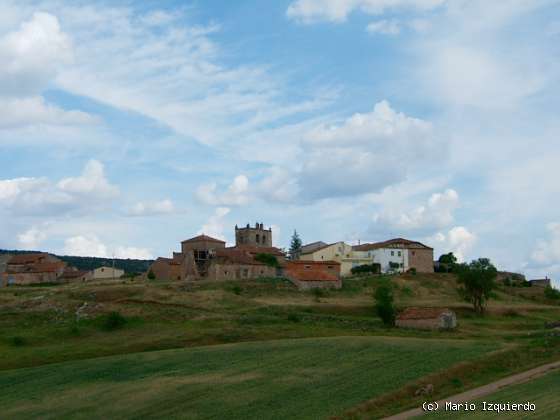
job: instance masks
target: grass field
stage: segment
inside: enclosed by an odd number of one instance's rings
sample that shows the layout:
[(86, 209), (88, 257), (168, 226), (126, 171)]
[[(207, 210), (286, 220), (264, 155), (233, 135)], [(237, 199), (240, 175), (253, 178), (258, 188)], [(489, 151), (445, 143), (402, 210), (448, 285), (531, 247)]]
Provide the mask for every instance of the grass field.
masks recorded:
[[(554, 371), (534, 380), (505, 388), (494, 394), (489, 395), (479, 400), (474, 401), (477, 407), (477, 411), (469, 412), (461, 412), (449, 413), (441, 412), (437, 414), (426, 415), (419, 418), (424, 419), (434, 418), (441, 419), (488, 419), (493, 418), (526, 419), (526, 418), (547, 420), (560, 418), (560, 371)], [(524, 403), (529, 402), (535, 404), (536, 408), (534, 412), (514, 411), (498, 413), (490, 411), (482, 411), (483, 407), (482, 401), (489, 403)]]
[[(433, 383), (436, 397), (443, 397), (560, 358), (560, 337), (552, 337), (543, 324), (560, 319), (560, 306), (543, 298), (543, 291), (499, 288), (484, 317), (477, 316), (457, 295), (455, 278), (450, 274), (346, 278), (342, 289), (318, 294), (298, 291), (291, 283), (277, 279), (185, 284), (180, 282), (136, 281), (58, 285), (47, 287), (12, 287), (0, 289), (0, 379), (2, 407), (10, 410), (11, 418), (31, 418), (52, 409), (55, 417), (102, 417), (114, 412), (116, 416), (143, 417), (155, 410), (183, 414), (184, 410), (203, 416), (261, 418), (279, 409), (280, 417), (321, 418), (338, 413), (349, 418), (375, 418), (416, 406), (419, 400), (414, 394), (421, 384)], [(384, 327), (374, 312), (372, 295), (381, 281), (392, 282), (397, 307), (416, 306), (450, 307), (458, 314), (459, 326), (455, 331), (419, 331)], [(119, 328), (106, 328), (109, 313), (118, 311), (127, 321)], [(488, 352), (491, 348), (502, 348), (502, 353)], [(478, 355), (477, 363), (468, 362)]]
[(358, 337), (339, 337), (333, 338), (283, 340), (150, 352), (49, 365), (35, 368), (4, 371), (0, 377), (0, 404), (4, 418), (46, 418), (81, 418), (146, 418), (165, 417), (258, 419), (275, 418), (322, 418), (336, 414), (368, 398), (397, 389), (409, 382), (462, 361), (477, 358), (497, 347), (493, 345), (463, 340), (424, 340), (401, 338)]

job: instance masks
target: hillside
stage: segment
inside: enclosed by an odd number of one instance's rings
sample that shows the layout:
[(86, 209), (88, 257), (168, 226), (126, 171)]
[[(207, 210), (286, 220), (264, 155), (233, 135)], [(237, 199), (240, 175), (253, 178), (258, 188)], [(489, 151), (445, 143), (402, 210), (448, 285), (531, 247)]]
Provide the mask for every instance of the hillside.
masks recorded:
[[(162, 409), (174, 405), (213, 417), (233, 413), (243, 416), (245, 404), (261, 415), (273, 406), (288, 416), (306, 409), (298, 404), (307, 396), (319, 417), (348, 413), (350, 418), (368, 418), (395, 412), (419, 403), (413, 392), (423, 383), (434, 383), (438, 397), (453, 393), (560, 357), (560, 340), (543, 327), (546, 322), (560, 320), (560, 306), (537, 295), (537, 289), (525, 297), (521, 289), (501, 288), (490, 303), (486, 317), (476, 316), (469, 305), (459, 299), (456, 289), (456, 278), (451, 274), (418, 274), (385, 278), (393, 283), (397, 306), (435, 306), (452, 308), (458, 313), (459, 325), (457, 331), (421, 331), (385, 328), (374, 313), (372, 294), (382, 279), (376, 276), (346, 279), (341, 290), (325, 292), (300, 292), (289, 282), (277, 279), (191, 283), (130, 280), (40, 287), (11, 287), (0, 290), (0, 370), (11, 370), (2, 384), (5, 390), (21, 382), (63, 417), (72, 410), (84, 410), (100, 398), (105, 402), (98, 413), (107, 416), (111, 408), (118, 417), (150, 416), (149, 408), (139, 405), (138, 412), (126, 410), (132, 406), (121, 399), (112, 401), (110, 396), (138, 393)], [(38, 407), (16, 391), (5, 393), (0, 402), (22, 417), (31, 417)], [(44, 375), (44, 385), (59, 390), (56, 397), (45, 395), (26, 380)], [(276, 407), (270, 397), (285, 394), (285, 406)], [(72, 380), (65, 372), (77, 370), (84, 373)], [(196, 399), (186, 398), (182, 406), (177, 395), (198, 395)], [(75, 398), (74, 388), (83, 390), (84, 397)], [(159, 353), (153, 352), (167, 349), (193, 349)], [(379, 376), (386, 387), (372, 382)], [(114, 311), (125, 319), (111, 317)], [(100, 356), (112, 356), (100, 363)]]
[[(59, 258), (67, 263), (68, 265), (73, 266), (80, 270), (88, 271), (101, 266), (112, 266), (113, 262), (112, 258), (89, 257), (71, 256), (65, 256), (55, 255)], [(153, 260), (123, 259), (115, 258), (114, 261), (115, 267), (123, 270), (127, 273), (142, 273), (147, 271)], [(38, 252), (38, 251), (5, 250), (0, 250), (0, 254), (20, 254)]]

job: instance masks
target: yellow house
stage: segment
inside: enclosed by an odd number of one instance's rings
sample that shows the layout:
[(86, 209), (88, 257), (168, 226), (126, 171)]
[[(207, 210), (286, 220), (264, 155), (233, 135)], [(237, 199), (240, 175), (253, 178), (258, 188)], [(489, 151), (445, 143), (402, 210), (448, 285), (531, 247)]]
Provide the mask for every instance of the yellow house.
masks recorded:
[(101, 266), (91, 271), (91, 280), (112, 279), (117, 279), (121, 277), (125, 272), (124, 270), (105, 266)]
[(351, 246), (341, 241), (331, 244), (327, 244), (317, 248), (313, 248), (309, 251), (305, 251), (305, 247), (302, 247), (304, 251), (300, 256), (300, 260), (309, 261), (335, 261), (341, 263), (341, 276), (347, 276), (351, 274), (351, 269), (354, 267), (365, 264), (371, 264), (372, 258), (368, 257), (367, 253), (359, 252), (354, 251)]

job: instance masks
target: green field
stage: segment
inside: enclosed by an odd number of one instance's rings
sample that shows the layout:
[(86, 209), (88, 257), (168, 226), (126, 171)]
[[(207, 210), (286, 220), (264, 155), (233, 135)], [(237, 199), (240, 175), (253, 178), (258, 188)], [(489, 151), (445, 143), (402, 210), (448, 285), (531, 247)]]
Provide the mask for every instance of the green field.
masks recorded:
[[(560, 319), (560, 304), (545, 299), (542, 289), (499, 288), (484, 317), (479, 316), (458, 296), (455, 276), (448, 274), (422, 274), (385, 277), (359, 277), (345, 280), (341, 290), (317, 293), (299, 291), (289, 282), (279, 279), (264, 279), (229, 282), (193, 282), (131, 281), (86, 283), (40, 287), (9, 287), (0, 289), (0, 418), (93, 418), (173, 416), (195, 418), (327, 418), (335, 414), (345, 418), (377, 418), (418, 406), (422, 399), (414, 394), (424, 384), (433, 384), (436, 400), (560, 358), (560, 339), (544, 328), (545, 323)], [(432, 306), (453, 308), (460, 323), (455, 331), (422, 331), (385, 327), (375, 314), (372, 295), (382, 281), (392, 282), (397, 307)], [(119, 328), (107, 328), (106, 322), (114, 311), (126, 320)]]
[[(560, 371), (554, 371), (544, 376), (525, 383), (508, 387), (474, 402), (479, 410), (472, 412), (444, 413), (422, 416), (423, 419), (431, 418), (446, 419), (484, 419), (497, 418), (520, 419), (530, 418), (533, 419), (560, 419)], [(496, 412), (482, 411), (483, 406), (482, 401), (489, 403), (524, 403), (529, 402), (535, 404), (536, 408), (534, 412), (514, 411), (502, 412), (498, 414)]]
[(284, 340), (236, 344), (176, 350), (149, 352), (48, 365), (40, 367), (5, 371), (0, 375), (0, 404), (4, 418), (148, 418), (165, 417), (258, 419), (279, 418), (317, 419), (337, 414), (364, 400), (396, 389), (415, 379), (465, 360), (480, 357), (497, 346), (467, 341), (366, 337), (339, 337), (335, 338)]

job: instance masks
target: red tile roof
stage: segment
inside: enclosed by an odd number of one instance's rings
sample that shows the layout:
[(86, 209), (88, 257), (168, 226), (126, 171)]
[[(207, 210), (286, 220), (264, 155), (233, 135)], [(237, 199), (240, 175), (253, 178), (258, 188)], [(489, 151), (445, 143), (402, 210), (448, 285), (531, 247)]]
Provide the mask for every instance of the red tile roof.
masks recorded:
[(45, 253), (27, 253), (23, 254), (19, 254), (12, 256), (10, 260), (9, 259), (8, 264), (29, 264), (38, 262), (40, 259), (48, 257), (49, 254)]
[(298, 270), (296, 271), (287, 271), (288, 276), (300, 281), (336, 281), (339, 279), (336, 275), (323, 271), (304, 271)]
[(41, 273), (58, 272), (64, 269), (66, 263), (60, 262), (48, 262), (46, 263), (40, 263), (30, 264), (29, 267), (26, 267), (24, 273)]
[(242, 264), (251, 265), (267, 265), (255, 260), (253, 256), (247, 252), (243, 250), (234, 248), (228, 248), (226, 249), (219, 249), (215, 250), (215, 257), (225, 260), (225, 262), (230, 263)]
[(234, 247), (226, 248), (227, 249), (234, 249), (241, 250), (253, 254), (257, 254), (261, 253), (274, 255), (279, 256), (284, 256), (284, 253), (279, 248), (273, 247), (263, 247), (248, 245), (238, 245)]
[(370, 243), (354, 246), (352, 248), (357, 251), (365, 251), (389, 247), (394, 247), (399, 245), (403, 248), (411, 248), (414, 246), (423, 248), (428, 249), (434, 249), (420, 242), (416, 241), (412, 241), (407, 239), (401, 238), (396, 238), (385, 241), (374, 243)]
[(340, 263), (335, 261), (316, 261), (296, 260), (292, 260), (294, 261), (289, 261), (288, 260), (287, 265), (293, 264), (304, 265), (340, 265)]
[(197, 242), (206, 241), (210, 242), (223, 243), (225, 244), (225, 241), (210, 237), (206, 235), (203, 234), (183, 241), (180, 243), (184, 243)]
[(429, 308), (411, 307), (406, 309), (398, 315), (397, 319), (402, 320), (427, 319), (435, 319), (440, 317), (443, 313), (448, 312), (453, 312), (446, 308)]

